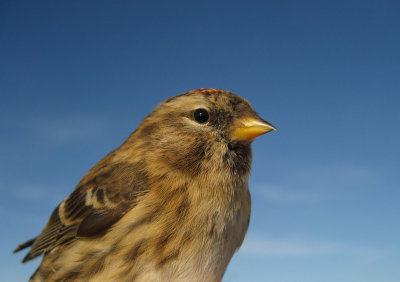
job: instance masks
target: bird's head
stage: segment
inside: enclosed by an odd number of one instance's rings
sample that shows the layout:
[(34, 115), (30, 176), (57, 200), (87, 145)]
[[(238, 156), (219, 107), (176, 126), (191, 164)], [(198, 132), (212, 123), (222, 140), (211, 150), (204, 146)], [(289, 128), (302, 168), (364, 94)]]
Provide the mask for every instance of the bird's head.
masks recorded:
[(149, 160), (153, 154), (155, 159), (161, 157), (170, 168), (194, 175), (204, 172), (228, 168), (231, 173), (241, 175), (249, 173), (251, 160), (251, 150), (250, 145), (255, 137), (276, 129), (273, 125), (260, 118), (248, 101), (241, 97), (225, 90), (209, 89), (198, 89), (172, 97), (162, 103), (145, 119), (131, 138), (140, 138), (153, 149), (148, 154)]

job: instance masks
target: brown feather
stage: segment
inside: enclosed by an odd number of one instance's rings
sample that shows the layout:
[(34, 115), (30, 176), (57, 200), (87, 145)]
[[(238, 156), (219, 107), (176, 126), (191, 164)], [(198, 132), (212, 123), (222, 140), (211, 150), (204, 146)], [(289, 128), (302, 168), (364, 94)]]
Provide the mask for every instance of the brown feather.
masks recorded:
[[(240, 247), (248, 227), (250, 215), (250, 194), (247, 185), (251, 162), (251, 140), (236, 139), (232, 134), (243, 118), (251, 118), (262, 121), (246, 100), (230, 92), (213, 89), (199, 89), (170, 98), (155, 109), (139, 126), (121, 146), (109, 154), (87, 172), (75, 189), (54, 211), (40, 236), (17, 247), (16, 251), (32, 246), (24, 261), (29, 260), (44, 253), (42, 262), (30, 281), (220, 281), (233, 254)], [(199, 122), (193, 114), (199, 109), (206, 110), (211, 118), (206, 122)]]
[[(121, 218), (126, 211), (133, 206), (138, 197), (146, 193), (146, 179), (137, 180), (137, 184), (130, 183), (136, 178), (131, 179), (126, 177), (127, 163), (117, 164), (102, 165), (100, 171), (90, 177), (86, 176), (77, 187), (53, 212), (48, 222), (40, 235), (33, 239), (21, 245), (16, 251), (21, 250), (21, 246), (25, 248), (29, 246), (28, 243), (32, 245), (31, 249), (24, 258), (22, 262), (26, 262), (63, 244), (69, 243), (79, 237), (90, 237), (100, 235)], [(137, 168), (131, 165), (131, 170), (142, 176)], [(117, 185), (109, 185), (110, 178), (114, 180)], [(110, 159), (110, 155), (96, 166)], [(129, 188), (122, 192), (120, 189), (125, 187)], [(107, 176), (104, 175), (106, 170)]]
[(105, 213), (101, 213), (92, 211), (89, 215), (84, 218), (84, 219), (79, 225), (76, 236), (79, 237), (91, 237), (100, 235), (103, 233), (111, 226), (116, 222), (125, 214), (129, 207), (120, 207), (122, 208), (115, 209), (111, 211), (109, 210)]

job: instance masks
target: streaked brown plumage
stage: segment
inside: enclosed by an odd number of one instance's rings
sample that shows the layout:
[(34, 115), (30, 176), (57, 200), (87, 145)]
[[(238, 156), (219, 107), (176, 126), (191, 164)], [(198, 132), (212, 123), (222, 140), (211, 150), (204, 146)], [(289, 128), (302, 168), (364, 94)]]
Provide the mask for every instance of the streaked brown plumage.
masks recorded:
[(261, 119), (246, 100), (228, 91), (212, 89), (199, 89), (175, 96), (162, 103), (147, 117), (124, 143), (89, 170), (74, 190), (55, 210), (39, 236), (17, 247), (16, 251), (31, 247), (23, 262), (44, 254), (41, 264), (30, 280), (32, 281), (220, 281), (233, 254), (240, 247), (248, 227), (250, 212), (250, 196), (247, 183), (251, 164), (251, 141), (257, 136), (276, 128)]

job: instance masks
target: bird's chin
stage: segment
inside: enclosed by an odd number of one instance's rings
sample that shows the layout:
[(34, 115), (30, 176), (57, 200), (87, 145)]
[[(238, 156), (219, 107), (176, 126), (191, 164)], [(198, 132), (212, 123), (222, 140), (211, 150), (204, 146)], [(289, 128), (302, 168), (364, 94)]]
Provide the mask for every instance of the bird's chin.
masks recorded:
[(225, 165), (229, 166), (229, 171), (232, 172), (234, 176), (238, 176), (240, 177), (248, 175), (250, 171), (251, 165), (252, 154), (251, 149), (251, 144), (250, 144), (252, 140), (248, 140), (236, 141), (235, 140), (228, 143), (226, 152), (224, 156)]

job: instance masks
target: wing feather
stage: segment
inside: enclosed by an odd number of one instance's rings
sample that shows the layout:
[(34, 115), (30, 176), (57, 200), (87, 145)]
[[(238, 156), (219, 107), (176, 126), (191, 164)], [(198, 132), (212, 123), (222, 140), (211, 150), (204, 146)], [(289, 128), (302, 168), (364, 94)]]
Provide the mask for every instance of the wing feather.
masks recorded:
[(124, 163), (120, 164), (107, 166), (103, 164), (96, 172), (96, 166), (83, 178), (74, 191), (54, 210), (42, 232), (39, 236), (24, 243), (18, 246), (14, 252), (19, 251), (30, 246), (32, 247), (23, 260), (25, 262), (35, 258), (43, 253), (48, 252), (54, 248), (61, 245), (66, 244), (83, 237), (94, 237), (102, 234), (136, 204), (137, 198), (146, 194), (148, 190), (146, 174), (130, 164)]

